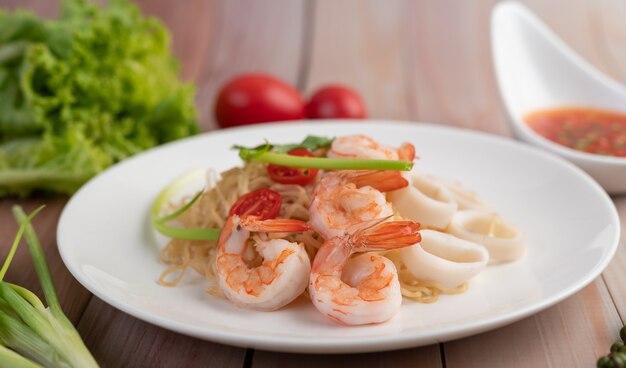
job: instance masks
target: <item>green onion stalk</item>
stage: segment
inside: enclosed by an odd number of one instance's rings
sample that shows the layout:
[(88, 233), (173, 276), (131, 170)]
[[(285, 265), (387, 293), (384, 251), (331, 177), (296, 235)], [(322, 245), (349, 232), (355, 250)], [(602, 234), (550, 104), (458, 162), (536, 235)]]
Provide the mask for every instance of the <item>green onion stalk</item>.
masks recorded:
[[(43, 207), (39, 208), (27, 216), (20, 206), (13, 206), (13, 214), (20, 227), (7, 257), (0, 272), (0, 367), (79, 367), (84, 368), (99, 367), (72, 324), (62, 311), (51, 275), (42, 247), (30, 221)], [(34, 293), (22, 287), (2, 281), (14, 256), (22, 236), (26, 239), (26, 244), (31, 255), (37, 276), (42, 287), (47, 307), (42, 302)]]
[(252, 148), (248, 148), (240, 146), (232, 147), (239, 150), (239, 155), (242, 160), (271, 164), (289, 167), (305, 168), (329, 170), (381, 170), (410, 171), (414, 163), (409, 161), (391, 160), (361, 159), (355, 159), (351, 158), (347, 159), (318, 157), (311, 157), (295, 156), (284, 153), (272, 151), (273, 146), (268, 143), (264, 145)]

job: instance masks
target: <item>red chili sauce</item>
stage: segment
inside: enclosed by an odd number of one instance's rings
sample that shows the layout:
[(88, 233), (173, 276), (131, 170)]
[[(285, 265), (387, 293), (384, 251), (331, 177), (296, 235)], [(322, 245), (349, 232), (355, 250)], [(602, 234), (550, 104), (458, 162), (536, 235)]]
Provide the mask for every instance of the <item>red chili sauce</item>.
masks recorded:
[(533, 112), (525, 117), (527, 124), (537, 133), (550, 140), (567, 147), (590, 153), (613, 156), (626, 157), (626, 114), (585, 108), (561, 108)]

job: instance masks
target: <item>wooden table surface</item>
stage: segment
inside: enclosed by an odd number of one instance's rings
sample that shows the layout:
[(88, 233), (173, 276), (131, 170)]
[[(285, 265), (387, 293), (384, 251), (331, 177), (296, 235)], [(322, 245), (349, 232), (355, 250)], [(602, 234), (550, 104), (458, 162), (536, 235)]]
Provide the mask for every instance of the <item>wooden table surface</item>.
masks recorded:
[[(272, 1), (140, 0), (139, 4), (146, 13), (161, 18), (172, 32), (174, 52), (182, 61), (182, 77), (197, 84), (197, 105), (203, 130), (216, 129), (211, 110), (217, 88), (232, 75), (247, 71), (260, 71), (272, 73), (293, 84), (305, 94), (328, 82), (344, 83), (357, 89), (365, 99), (371, 117), (435, 122), (507, 136), (511, 134), (496, 87), (490, 53), (489, 19), (494, 0), (454, 1), (276, 0)], [(410, 366), (431, 367), (591, 367), (618, 337), (618, 330), (626, 320), (626, 246), (622, 237), (616, 256), (604, 273), (580, 292), (547, 310), (500, 329), (455, 341), (400, 351), (346, 355), (306, 355), (278, 353), (226, 346), (188, 337), (145, 323), (113, 308), (89, 293), (68, 273), (59, 256), (56, 243), (57, 220), (67, 199), (63, 197), (41, 197), (24, 200), (0, 199), (0, 249), (4, 255), (17, 229), (9, 212), (12, 204), (19, 203), (30, 209), (47, 202), (46, 214), (35, 219), (65, 309), (102, 367), (277, 367)], [(554, 29), (572, 47), (600, 69), (626, 84), (626, 3), (619, 0), (561, 0), (557, 1), (527, 0), (526, 4)], [(27, 252), (20, 251), (8, 274), (10, 281), (38, 290), (37, 283)], [(19, 4), (47, 17), (58, 15), (58, 2), (42, 0), (0, 0), (0, 7), (15, 8)], [(626, 196), (617, 196), (613, 199), (624, 226), (626, 219)]]

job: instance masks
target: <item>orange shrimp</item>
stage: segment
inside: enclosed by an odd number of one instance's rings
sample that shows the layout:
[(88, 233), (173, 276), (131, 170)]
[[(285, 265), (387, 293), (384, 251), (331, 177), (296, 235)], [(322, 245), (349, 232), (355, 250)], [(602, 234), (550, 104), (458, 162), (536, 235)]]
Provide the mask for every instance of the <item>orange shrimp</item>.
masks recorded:
[(353, 232), (353, 227), (348, 235), (333, 238), (326, 241), (319, 250), (313, 263), (309, 285), (309, 292), (314, 305), (321, 312), (339, 323), (350, 325), (357, 325), (383, 322), (394, 316), (400, 308), (402, 296), (396, 268), (390, 260), (374, 253), (365, 253), (349, 259), (353, 253), (396, 249), (418, 243), (421, 239), (419, 232), (420, 224), (408, 221), (380, 222), (383, 220), (370, 221)]
[(409, 143), (403, 143), (398, 149), (380, 144), (370, 137), (365, 135), (351, 135), (347, 136), (337, 137), (332, 143), (327, 155), (332, 158), (363, 158), (372, 159), (395, 160), (413, 161), (415, 158), (415, 149), (413, 145)]
[(393, 210), (382, 191), (396, 190), (408, 186), (408, 181), (397, 171), (336, 171), (325, 173), (316, 186), (313, 195), (309, 210), (310, 217), (309, 222), (315, 231), (319, 233), (325, 239), (344, 235), (347, 228), (353, 225), (371, 220), (393, 216)]
[(254, 217), (240, 217), (235, 215), (228, 218), (221, 232), (218, 240), (216, 264), (218, 284), (225, 295), (233, 304), (245, 308), (268, 311), (275, 310), (291, 302), (305, 290), (309, 278), (310, 268), (310, 261), (303, 245), (287, 241), (283, 239), (272, 239), (265, 241), (255, 242), (253, 245), (263, 258), (263, 262), (257, 266), (249, 266), (243, 257), (251, 231), (260, 232), (300, 232), (309, 231), (310, 227), (304, 221), (289, 219), (278, 219), (260, 220)]

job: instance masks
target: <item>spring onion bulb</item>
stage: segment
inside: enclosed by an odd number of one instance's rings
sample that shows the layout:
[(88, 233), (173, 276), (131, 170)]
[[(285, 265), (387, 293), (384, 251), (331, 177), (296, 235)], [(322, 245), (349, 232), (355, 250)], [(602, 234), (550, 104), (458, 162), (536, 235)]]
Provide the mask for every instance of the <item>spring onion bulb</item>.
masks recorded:
[[(43, 366), (66, 367), (99, 367), (72, 324), (62, 311), (55, 289), (50, 270), (46, 261), (43, 250), (30, 221), (43, 207), (39, 208), (27, 216), (20, 206), (13, 206), (13, 214), (20, 227), (15, 240), (0, 272), (0, 366), (19, 367), (38, 367)], [(47, 309), (35, 294), (24, 288), (2, 280), (12, 260), (22, 235), (25, 239), (48, 306)]]

